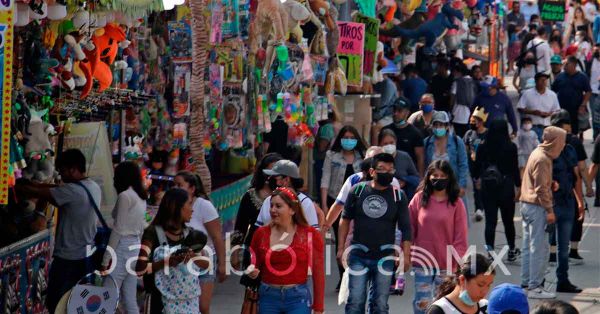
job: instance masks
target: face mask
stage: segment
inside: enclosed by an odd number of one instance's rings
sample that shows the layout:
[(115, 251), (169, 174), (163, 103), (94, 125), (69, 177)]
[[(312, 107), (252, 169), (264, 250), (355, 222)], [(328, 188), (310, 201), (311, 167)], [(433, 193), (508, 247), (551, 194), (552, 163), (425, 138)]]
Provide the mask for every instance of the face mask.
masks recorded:
[(379, 185), (384, 186), (389, 186), (390, 184), (393, 180), (393, 174), (389, 173), (381, 173), (377, 172), (377, 176), (376, 181)]
[(532, 124), (528, 123), (524, 124), (523, 125), (523, 129), (526, 131), (528, 131), (532, 129)]
[(581, 42), (582, 38), (581, 36), (575, 36), (575, 41), (577, 42)]
[(473, 130), (477, 130), (478, 128), (476, 124), (470, 124), (470, 129)]
[(433, 111), (433, 105), (431, 104), (423, 104), (421, 108), (424, 113), (429, 113)]
[(396, 145), (392, 144), (390, 144), (382, 147), (383, 151), (388, 154), (392, 154), (396, 153)]
[(269, 176), (268, 183), (269, 187), (271, 190), (275, 190), (278, 186), (276, 177), (272, 176), (270, 178)]
[(342, 139), (341, 141), (341, 145), (343, 149), (348, 151), (352, 150), (356, 147), (357, 143), (357, 139)]
[(466, 290), (464, 290), (459, 294), (459, 298), (464, 304), (468, 306), (473, 306), (477, 304), (471, 299), (471, 298)]
[(433, 189), (437, 191), (441, 191), (445, 190), (448, 184), (448, 179), (431, 179), (431, 183), (433, 187)]
[(532, 65), (536, 64), (536, 60), (532, 58), (527, 59), (525, 60), (526, 64), (528, 64)]
[(446, 128), (435, 128), (434, 127), (433, 132), (436, 137), (443, 137), (445, 136), (447, 131)]
[(397, 122), (395, 122), (395, 125), (399, 127), (402, 127), (407, 124), (406, 120), (403, 119)]

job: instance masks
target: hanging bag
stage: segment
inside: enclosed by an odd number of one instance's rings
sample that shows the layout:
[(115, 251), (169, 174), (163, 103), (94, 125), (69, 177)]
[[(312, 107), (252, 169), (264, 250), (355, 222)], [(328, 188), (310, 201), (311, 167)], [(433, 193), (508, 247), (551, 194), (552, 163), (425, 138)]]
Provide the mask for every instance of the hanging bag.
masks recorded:
[(256, 288), (247, 287), (245, 290), (244, 299), (242, 306), (241, 313), (242, 314), (257, 314), (258, 312), (258, 298), (259, 300), (258, 292)]
[(96, 249), (92, 255), (90, 260), (92, 264), (93, 270), (97, 270), (100, 268), (102, 260), (107, 248), (111, 232), (111, 230), (108, 226), (101, 213), (98, 206), (95, 201), (87, 187), (81, 182), (76, 182), (76, 184), (84, 189), (93, 208), (101, 224), (102, 225), (97, 227), (97, 231), (94, 240), (94, 244)]

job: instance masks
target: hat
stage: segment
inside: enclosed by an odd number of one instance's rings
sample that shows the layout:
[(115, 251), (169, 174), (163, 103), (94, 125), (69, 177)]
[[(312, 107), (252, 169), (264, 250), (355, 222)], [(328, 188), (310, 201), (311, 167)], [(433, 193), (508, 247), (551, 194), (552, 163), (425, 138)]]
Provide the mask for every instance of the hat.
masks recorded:
[(560, 55), (553, 55), (550, 60), (550, 64), (562, 64), (562, 57), (561, 59)]
[(410, 100), (402, 96), (398, 96), (400, 97), (397, 97), (393, 104), (393, 106), (394, 110), (409, 109), (410, 111), (411, 105)]
[(473, 112), (472, 116), (480, 119), (484, 122), (486, 122), (489, 114), (485, 112), (484, 108), (482, 107), (476, 107), (474, 111)]
[(550, 78), (550, 75), (548, 73), (544, 72), (540, 72), (536, 73), (534, 77), (535, 81), (536, 81), (541, 78), (543, 77), (548, 78)]
[(447, 113), (443, 111), (435, 111), (432, 118), (432, 124), (436, 122), (446, 123), (446, 124), (450, 122), (449, 118)]
[(500, 314), (506, 311), (516, 311), (521, 314), (529, 314), (529, 309), (528, 300), (526, 295), (522, 288), (516, 285), (507, 283), (503, 283), (493, 289), (489, 296), (488, 307), (488, 314)]
[(494, 87), (499, 88), (503, 87), (499, 79), (495, 77), (490, 75), (486, 75), (480, 84), (485, 87)]
[(570, 124), (571, 122), (570, 116), (569, 112), (564, 109), (561, 109), (561, 110), (552, 114), (551, 119), (551, 125), (556, 126), (565, 123)]
[(289, 177), (294, 178), (300, 178), (299, 169), (295, 163), (290, 160), (279, 160), (273, 165), (272, 169), (263, 169), (263, 173), (269, 176), (276, 176), (280, 175)]

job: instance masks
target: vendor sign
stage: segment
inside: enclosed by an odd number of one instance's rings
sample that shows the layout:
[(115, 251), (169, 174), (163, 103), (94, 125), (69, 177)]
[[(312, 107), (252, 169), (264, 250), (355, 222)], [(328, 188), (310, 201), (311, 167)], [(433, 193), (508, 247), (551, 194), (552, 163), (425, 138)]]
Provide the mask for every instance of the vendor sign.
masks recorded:
[(356, 22), (365, 24), (364, 60), (363, 69), (365, 75), (369, 76), (373, 76), (375, 69), (375, 58), (377, 50), (377, 46), (379, 31), (379, 20), (375, 18), (371, 18), (362, 14), (358, 13), (354, 15), (353, 20)]
[(559, 21), (561, 22), (565, 20), (565, 1), (543, 0), (539, 2), (540, 16), (542, 20), (550, 22)]
[(337, 24), (339, 29), (340, 37), (337, 52), (338, 58), (342, 69), (346, 75), (349, 86), (362, 86), (363, 64), (365, 37), (365, 25), (361, 23), (338, 21)]
[(7, 204), (8, 200), (8, 186), (10, 174), (9, 165), (9, 149), (11, 133), (10, 126), (11, 101), (12, 85), (12, 67), (13, 13), (14, 0), (2, 0), (0, 3), (0, 71), (1, 73), (0, 78), (2, 106), (0, 113), (1, 130), (0, 137), (0, 204)]

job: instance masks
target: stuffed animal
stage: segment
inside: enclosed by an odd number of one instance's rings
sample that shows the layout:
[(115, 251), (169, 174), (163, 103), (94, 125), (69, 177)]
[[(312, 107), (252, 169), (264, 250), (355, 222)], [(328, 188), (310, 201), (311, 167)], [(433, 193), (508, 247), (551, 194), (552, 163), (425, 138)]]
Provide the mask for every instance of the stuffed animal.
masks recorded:
[(437, 50), (433, 47), (438, 38), (444, 35), (447, 29), (458, 29), (458, 26), (455, 24), (453, 19), (456, 18), (462, 21), (464, 17), (463, 13), (459, 10), (453, 9), (449, 3), (443, 4), (443, 6), (441, 11), (431, 20), (426, 22), (415, 29), (404, 29), (399, 26), (394, 26), (390, 31), (380, 31), (382, 35), (397, 37), (403, 37), (417, 40), (423, 37), (425, 38), (425, 42), (424, 53), (431, 55), (437, 54)]
[(110, 86), (113, 80), (113, 76), (110, 67), (114, 62), (118, 52), (119, 47), (119, 43), (123, 42), (126, 38), (125, 33), (121, 27), (115, 24), (107, 24), (104, 28), (97, 30), (93, 36), (91, 41), (93, 45), (86, 47), (85, 53), (87, 58), (79, 64), (81, 69), (85, 75), (86, 79), (86, 83), (82, 90), (81, 99), (87, 97), (91, 91), (94, 79), (99, 83), (98, 91), (101, 92)]
[(316, 14), (320, 18), (322, 18), (325, 22), (326, 27), (327, 26), (328, 30), (332, 30), (336, 27), (335, 23), (332, 17), (330, 16), (329, 11), (331, 7), (330, 3), (325, 0), (308, 0), (309, 5), (312, 12)]
[[(259, 49), (263, 44), (263, 42), (268, 41), (263, 71), (263, 76), (266, 76), (270, 69), (274, 56), (274, 47), (285, 42), (286, 35), (286, 28), (288, 24), (288, 14), (282, 4), (279, 0), (260, 0), (258, 4), (255, 18), (251, 25), (249, 39), (250, 54), (256, 56)], [(272, 32), (274, 39), (267, 40)]]
[(285, 31), (291, 35), (292, 33), (297, 37), (298, 43), (302, 37), (302, 31), (299, 27), (300, 23), (303, 23), (310, 19), (311, 14), (307, 7), (294, 0), (288, 0), (282, 4), (284, 8), (288, 14), (286, 29)]
[(26, 140), (25, 149), (25, 156), (27, 163), (27, 167), (23, 171), (23, 177), (27, 179), (36, 181), (42, 183), (51, 183), (56, 175), (53, 158), (54, 154), (48, 135), (54, 135), (54, 128), (49, 124), (43, 122), (42, 117), (48, 113), (48, 109), (37, 111), (30, 108), (31, 118), (28, 129), (29, 133), (24, 135)]

